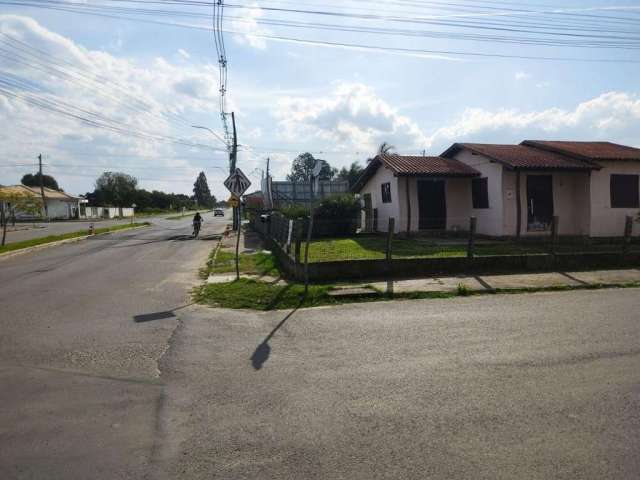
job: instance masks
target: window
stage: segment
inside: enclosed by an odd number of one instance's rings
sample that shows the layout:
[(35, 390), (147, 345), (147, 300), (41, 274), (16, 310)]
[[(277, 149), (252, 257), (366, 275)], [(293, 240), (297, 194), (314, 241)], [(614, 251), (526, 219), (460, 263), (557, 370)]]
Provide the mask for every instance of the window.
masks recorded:
[(640, 208), (639, 175), (628, 175), (612, 174), (610, 181), (610, 188), (611, 208)]
[(488, 178), (476, 178), (472, 180), (472, 201), (474, 209), (489, 209), (488, 188)]
[(382, 202), (383, 203), (390, 203), (392, 202), (391, 197), (391, 187), (390, 182), (385, 183), (381, 184)]

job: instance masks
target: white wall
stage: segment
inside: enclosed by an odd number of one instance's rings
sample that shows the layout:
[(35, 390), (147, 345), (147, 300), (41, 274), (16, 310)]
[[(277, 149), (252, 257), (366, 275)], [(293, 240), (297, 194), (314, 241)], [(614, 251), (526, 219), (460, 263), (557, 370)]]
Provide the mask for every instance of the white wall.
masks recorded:
[[(72, 203), (64, 201), (53, 199), (46, 199), (47, 209), (47, 213), (50, 219), (67, 219), (71, 218), (71, 207), (74, 206)], [(75, 206), (77, 207), (77, 203)]]
[(467, 150), (462, 150), (455, 155), (456, 159), (478, 170), (481, 174), (481, 178), (487, 178), (489, 207), (488, 209), (472, 209), (471, 186), (471, 180), (468, 180), (469, 187), (467, 216), (475, 216), (477, 219), (477, 232), (481, 234), (496, 236), (500, 236), (505, 235), (504, 230), (503, 214), (504, 206), (503, 166), (500, 164), (482, 155), (475, 155)]
[[(625, 217), (629, 215), (637, 217), (639, 209), (611, 208), (610, 195), (610, 174), (640, 174), (640, 162), (622, 161), (602, 161), (597, 163), (604, 167), (598, 171), (593, 171), (591, 175), (591, 187), (590, 191), (591, 205), (591, 237), (623, 236), (624, 231)], [(640, 225), (634, 221), (633, 236), (640, 236)]]
[[(375, 174), (366, 184), (360, 192), (361, 197), (368, 193), (371, 193), (372, 207), (378, 210), (378, 231), (386, 232), (388, 228), (388, 220), (391, 216), (395, 218), (395, 232), (401, 231), (401, 225), (400, 198), (398, 190), (398, 178), (394, 176), (392, 171), (381, 165)], [(389, 182), (391, 187), (391, 203), (382, 203), (381, 184)], [(404, 184), (404, 179), (399, 180)]]
[[(547, 236), (550, 232), (527, 232), (527, 176), (538, 175), (552, 175), (552, 183), (554, 212), (559, 218), (559, 235), (588, 235), (590, 219), (589, 184), (589, 173), (585, 172), (521, 172), (520, 176), (521, 212), (521, 236)], [(504, 221), (503, 236), (515, 236), (517, 229), (516, 184), (517, 173), (505, 169), (503, 173), (504, 195)]]

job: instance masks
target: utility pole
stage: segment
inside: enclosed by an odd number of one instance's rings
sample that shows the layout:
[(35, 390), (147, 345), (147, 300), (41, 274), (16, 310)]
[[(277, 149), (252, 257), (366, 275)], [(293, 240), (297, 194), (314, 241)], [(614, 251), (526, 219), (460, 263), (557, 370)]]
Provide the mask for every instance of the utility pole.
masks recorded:
[(43, 174), (42, 167), (42, 155), (40, 154), (38, 155), (39, 163), (40, 188), (43, 205), (45, 217), (48, 219), (48, 209), (46, 203), (45, 195), (44, 190)]
[[(235, 117), (234, 112), (231, 112), (232, 126), (233, 137), (232, 144), (230, 152), (230, 175), (234, 173), (236, 169), (237, 157), (237, 135), (235, 121)], [(237, 231), (239, 237), (240, 233), (241, 218), (240, 220), (239, 216), (239, 207), (233, 207), (232, 216), (233, 214), (233, 230)]]

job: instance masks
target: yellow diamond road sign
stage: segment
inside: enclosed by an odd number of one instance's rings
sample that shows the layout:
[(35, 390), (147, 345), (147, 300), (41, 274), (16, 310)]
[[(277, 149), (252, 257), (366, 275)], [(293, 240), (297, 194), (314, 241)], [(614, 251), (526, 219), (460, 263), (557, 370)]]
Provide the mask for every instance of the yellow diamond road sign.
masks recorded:
[(228, 201), (231, 206), (235, 208), (238, 207), (239, 203), (239, 199), (235, 196), (231, 196)]

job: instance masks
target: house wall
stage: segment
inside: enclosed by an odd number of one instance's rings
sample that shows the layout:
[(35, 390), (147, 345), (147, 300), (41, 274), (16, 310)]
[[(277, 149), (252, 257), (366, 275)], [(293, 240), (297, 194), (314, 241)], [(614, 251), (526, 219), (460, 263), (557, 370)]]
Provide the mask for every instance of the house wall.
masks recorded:
[[(583, 172), (528, 172), (524, 171), (520, 173), (521, 213), (521, 236), (547, 236), (550, 232), (527, 232), (527, 176), (538, 175), (552, 175), (554, 214), (559, 217), (559, 235), (589, 235), (590, 215), (590, 209), (589, 192), (590, 188), (589, 173)], [(504, 213), (503, 236), (516, 236), (517, 230), (516, 181), (517, 173), (505, 169), (503, 173), (503, 180), (504, 190), (503, 195)]]
[[(611, 208), (610, 193), (610, 174), (640, 174), (640, 162), (622, 161), (600, 161), (599, 164), (603, 167), (600, 171), (592, 171), (590, 194), (591, 205), (590, 220), (590, 235), (596, 237), (620, 236), (624, 234), (625, 217), (629, 215), (636, 217), (639, 209)], [(640, 224), (635, 222), (633, 228), (633, 236), (640, 236)]]
[[(398, 186), (398, 178), (394, 176), (393, 172), (384, 166), (380, 166), (377, 171), (360, 192), (361, 197), (368, 193), (371, 193), (372, 207), (378, 210), (378, 231), (386, 232), (388, 228), (388, 220), (391, 216), (395, 218), (395, 231), (398, 232), (402, 230), (401, 219), (400, 198)], [(388, 182), (391, 184), (391, 203), (382, 203), (381, 185)], [(405, 179), (401, 179), (402, 185)], [(404, 188), (402, 192), (404, 195)]]
[[(452, 210), (451, 215), (464, 216), (469, 217), (474, 215), (477, 219), (477, 233), (495, 236), (504, 236), (504, 203), (503, 166), (482, 155), (476, 155), (467, 150), (462, 150), (456, 154), (454, 158), (478, 170), (481, 174), (481, 178), (487, 177), (489, 204), (489, 209), (472, 209), (471, 180), (466, 178), (468, 189), (464, 200), (458, 186), (458, 194), (461, 198), (459, 208)], [(462, 209), (462, 201), (468, 205), (467, 209)], [(447, 192), (447, 203), (450, 199), (449, 190)]]
[[(49, 218), (54, 219), (67, 219), (71, 218), (71, 209), (74, 205), (72, 202), (68, 202), (55, 199), (46, 199), (47, 211)], [(77, 203), (75, 205), (77, 208)]]

